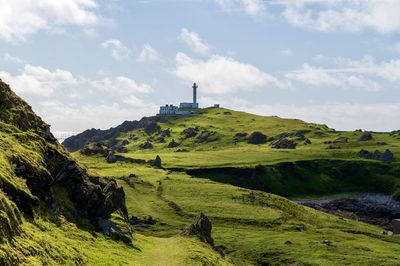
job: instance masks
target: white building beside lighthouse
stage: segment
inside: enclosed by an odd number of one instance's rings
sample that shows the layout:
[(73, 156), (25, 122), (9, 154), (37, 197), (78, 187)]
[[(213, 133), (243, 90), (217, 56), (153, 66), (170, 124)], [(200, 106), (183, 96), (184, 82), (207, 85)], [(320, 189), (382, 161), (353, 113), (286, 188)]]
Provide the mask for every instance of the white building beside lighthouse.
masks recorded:
[(164, 106), (160, 106), (159, 116), (160, 115), (188, 115), (192, 113), (194, 109), (198, 109), (199, 108), (199, 104), (197, 102), (197, 90), (198, 86), (195, 82), (192, 87), (193, 91), (193, 102), (187, 103), (180, 103), (179, 107), (173, 105), (167, 104)]

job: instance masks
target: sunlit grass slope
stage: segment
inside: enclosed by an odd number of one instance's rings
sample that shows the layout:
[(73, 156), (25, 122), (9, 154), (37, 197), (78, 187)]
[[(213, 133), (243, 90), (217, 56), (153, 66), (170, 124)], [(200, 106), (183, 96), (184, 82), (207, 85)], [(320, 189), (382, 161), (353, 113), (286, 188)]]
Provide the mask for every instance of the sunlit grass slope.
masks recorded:
[[(99, 174), (116, 178), (127, 194), (127, 205), (129, 212), (138, 216), (151, 216), (158, 221), (154, 226), (135, 226), (138, 233), (148, 236), (161, 237), (167, 239), (179, 233), (182, 228), (196, 217), (199, 212), (204, 212), (213, 222), (213, 236), (216, 243), (236, 265), (361, 265), (396, 265), (400, 263), (400, 237), (382, 235), (383, 229), (362, 223), (330, 215), (301, 206), (284, 198), (267, 193), (240, 188), (203, 179), (193, 178), (180, 171), (158, 169), (143, 165), (125, 163), (107, 164), (103, 157), (74, 155), (92, 171)], [(136, 178), (126, 178), (131, 174), (136, 174)], [(306, 231), (300, 230), (304, 224)]]

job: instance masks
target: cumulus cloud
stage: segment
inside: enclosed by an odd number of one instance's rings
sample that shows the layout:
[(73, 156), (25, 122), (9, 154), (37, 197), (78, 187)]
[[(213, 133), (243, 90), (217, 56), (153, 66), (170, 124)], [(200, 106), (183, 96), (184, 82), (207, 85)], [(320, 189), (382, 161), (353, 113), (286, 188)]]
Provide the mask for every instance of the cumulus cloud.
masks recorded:
[(64, 70), (49, 70), (40, 66), (26, 65), (18, 74), (13, 74), (6, 72), (0, 72), (0, 78), (11, 86), (14, 91), (29, 102), (37, 112), (51, 124), (55, 130), (66, 131), (80, 131), (90, 127), (105, 128), (117, 125), (123, 121), (129, 119), (139, 119), (141, 116), (156, 112), (157, 107), (149, 101), (145, 101), (144, 98), (153, 91), (152, 87), (146, 84), (140, 83), (130, 78), (121, 76), (96, 79), (79, 76), (79, 77), (74, 76), (71, 72)]
[(159, 55), (157, 51), (150, 45), (148, 44), (146, 44), (143, 48), (138, 58), (138, 61), (141, 62), (151, 61), (155, 61), (159, 60)]
[(275, 88), (285, 89), (290, 87), (290, 84), (282, 82), (273, 76), (264, 72), (252, 65), (236, 61), (232, 58), (216, 55), (211, 56), (208, 60), (199, 60), (193, 59), (183, 53), (178, 53), (176, 56), (176, 66), (173, 72), (174, 75), (186, 82), (189, 83), (196, 81), (201, 85), (203, 92), (211, 94), (221, 94), (246, 90), (249, 90), (265, 86)]
[(210, 50), (210, 46), (202, 40), (198, 34), (194, 32), (191, 32), (187, 29), (182, 27), (181, 32), (179, 38), (189, 46), (191, 50), (192, 50), (197, 53), (203, 54), (207, 54)]
[(53, 94), (55, 90), (64, 86), (68, 84), (75, 84), (77, 81), (69, 71), (62, 70), (58, 69), (51, 71), (40, 66), (35, 66), (26, 64), (20, 74), (14, 75), (4, 71), (0, 71), (0, 78), (6, 82), (12, 85), (13, 89), (18, 93), (22, 95), (36, 95), (45, 97), (49, 97)]
[(102, 19), (96, 12), (98, 7), (96, 0), (42, 0), (38, 1), (18, 0), (11, 1), (5, 0), (0, 0), (0, 38), (7, 41), (16, 40), (23, 40), (28, 36), (42, 30), (51, 31), (57, 30), (61, 27), (70, 25), (85, 28), (92, 27), (99, 24)]
[(101, 46), (106, 49), (110, 49), (111, 51), (111, 55), (115, 60), (119, 61), (130, 58), (131, 50), (123, 44), (120, 40), (115, 39), (111, 39), (102, 43)]
[(284, 6), (284, 11), (281, 13), (288, 22), (297, 27), (302, 27), (324, 32), (338, 31), (355, 32), (366, 30), (373, 30), (383, 34), (398, 32), (400, 29), (400, 18), (397, 11), (400, 10), (400, 1), (394, 0), (367, 0), (363, 1), (357, 0), (302, 0), (294, 1), (284, 0), (273, 1), (273, 4), (278, 4)]
[(251, 16), (257, 16), (263, 14), (265, 10), (265, 6), (262, 0), (215, 0), (221, 9), (225, 11), (230, 12), (234, 10), (240, 10)]
[(371, 80), (360, 74), (350, 74), (342, 72), (338, 69), (339, 70), (329, 70), (321, 68), (317, 68), (304, 63), (302, 69), (290, 72), (286, 74), (287, 78), (293, 81), (296, 81), (308, 85), (322, 88), (328, 86), (337, 87), (345, 89), (353, 89), (355, 88), (365, 90), (374, 91), (378, 91), (382, 89), (380, 84), (375, 81)]

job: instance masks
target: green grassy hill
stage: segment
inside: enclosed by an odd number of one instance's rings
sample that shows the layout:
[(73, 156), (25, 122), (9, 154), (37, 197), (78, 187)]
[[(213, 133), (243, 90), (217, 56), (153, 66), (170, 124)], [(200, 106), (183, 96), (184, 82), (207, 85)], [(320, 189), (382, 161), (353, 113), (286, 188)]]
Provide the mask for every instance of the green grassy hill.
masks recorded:
[[(160, 263), (167, 265), (231, 265), (230, 261), (224, 258), (209, 246), (193, 237), (184, 237), (178, 234), (165, 238), (136, 234), (130, 235), (132, 228), (126, 221), (128, 217), (125, 202), (125, 193), (121, 188), (116, 186), (116, 181), (90, 174), (69, 155), (50, 133), (49, 126), (34, 114), (30, 106), (12, 92), (8, 86), (0, 81), (0, 265), (160, 265)], [(115, 222), (132, 241), (117, 241), (101, 233), (100, 219)], [(187, 226), (194, 221), (188, 221)]]
[[(372, 133), (372, 140), (359, 141), (364, 132), (337, 132), (323, 125), (311, 124), (297, 120), (258, 116), (226, 109), (201, 109), (198, 114), (186, 117), (160, 117), (148, 118), (117, 134), (102, 133), (102, 137), (89, 137), (83, 152), (75, 152), (73, 156), (95, 174), (115, 178), (125, 191), (127, 207), (130, 214), (141, 217), (151, 216), (157, 221), (155, 225), (134, 225), (137, 235), (167, 239), (175, 236), (201, 212), (205, 213), (213, 223), (213, 236), (216, 244), (235, 265), (361, 265), (399, 265), (400, 238), (383, 234), (383, 228), (323, 213), (297, 204), (287, 199), (270, 193), (293, 197), (304, 197), (344, 192), (369, 192), (396, 193), (400, 176), (399, 171), (400, 138), (398, 133)], [(132, 159), (151, 160), (160, 155), (163, 168), (152, 167), (143, 161), (107, 163), (105, 155), (112, 150), (117, 150), (116, 154)], [(394, 155), (394, 160), (390, 162), (360, 158), (358, 153), (362, 149), (372, 151), (389, 149)], [(266, 136), (263, 144), (247, 143), (253, 132), (261, 132)], [(283, 138), (296, 149), (276, 148)], [(95, 138), (98, 144), (87, 144)]]

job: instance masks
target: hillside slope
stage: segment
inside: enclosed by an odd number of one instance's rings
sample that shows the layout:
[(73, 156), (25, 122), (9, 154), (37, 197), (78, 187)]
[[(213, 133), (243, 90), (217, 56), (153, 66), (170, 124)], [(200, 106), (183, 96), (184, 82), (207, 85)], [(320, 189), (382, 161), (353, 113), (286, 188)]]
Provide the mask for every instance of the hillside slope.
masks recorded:
[[(140, 235), (132, 235), (132, 227), (128, 221), (128, 214), (125, 201), (125, 193), (122, 187), (117, 186), (117, 180), (88, 174), (86, 169), (76, 162), (55, 139), (51, 133), (48, 125), (36, 116), (29, 105), (13, 93), (9, 86), (0, 81), (0, 265), (151, 265), (156, 265), (160, 259), (171, 265), (198, 264), (200, 260), (215, 265), (229, 265), (229, 261), (225, 260), (211, 248), (195, 238), (176, 236), (165, 239)], [(168, 252), (168, 247), (174, 245), (176, 252)], [(158, 253), (158, 257), (153, 256)]]
[[(399, 181), (399, 136), (397, 132), (388, 133), (338, 132), (323, 125), (311, 124), (298, 120), (258, 116), (226, 109), (211, 108), (199, 110), (198, 114), (186, 117), (152, 117), (136, 122), (134, 128), (112, 133), (111, 138), (107, 130), (90, 138), (79, 135), (68, 140), (81, 142), (80, 150), (73, 154), (76, 159), (86, 165), (92, 173), (115, 178), (125, 191), (128, 212), (135, 214), (140, 222), (150, 215), (156, 222), (151, 224), (139, 222), (134, 228), (145, 236), (168, 238), (179, 233), (184, 226), (195, 218), (199, 212), (204, 212), (213, 222), (213, 235), (216, 245), (237, 265), (360, 265), (397, 265), (400, 259), (399, 238), (388, 234), (383, 228), (323, 213), (297, 204), (285, 198), (267, 193), (271, 192), (285, 196), (299, 196), (304, 197), (344, 192), (371, 192), (396, 193)], [(361, 158), (358, 152), (362, 150), (390, 150), (393, 156), (388, 161), (377, 158)]]

